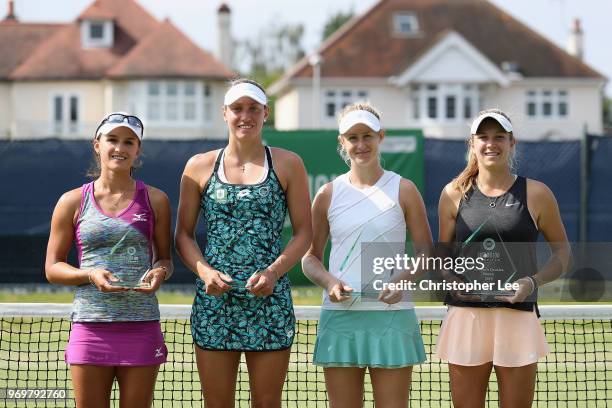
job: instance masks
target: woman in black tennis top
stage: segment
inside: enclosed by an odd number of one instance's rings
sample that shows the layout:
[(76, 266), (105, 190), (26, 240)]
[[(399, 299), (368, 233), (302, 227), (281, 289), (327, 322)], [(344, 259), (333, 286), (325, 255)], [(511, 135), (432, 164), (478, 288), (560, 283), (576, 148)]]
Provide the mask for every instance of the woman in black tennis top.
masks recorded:
[(476, 301), (473, 297), (450, 293), (445, 298), (445, 304), (456, 306), (483, 307), (504, 307), (526, 311), (537, 310), (537, 285), (532, 285), (531, 281), (522, 280), (517, 283), (527, 287), (529, 294), (525, 299), (515, 298), (512, 303), (495, 293), (512, 292), (499, 290), (497, 281), (512, 283), (522, 278), (531, 277), (537, 273), (537, 263), (535, 247), (539, 232), (528, 207), (527, 190), (528, 178), (512, 175), (508, 180), (510, 187), (500, 195), (491, 196), (485, 195), (475, 184), (460, 201), (455, 224), (454, 242), (462, 248), (462, 254), (475, 258), (487, 254), (499, 254), (499, 260), (494, 264), (485, 258), (486, 269), (497, 271), (489, 272), (488, 276), (480, 277), (479, 281), (494, 284), (494, 289), (480, 291), (481, 295)]
[[(529, 407), (533, 400), (538, 360), (549, 352), (544, 334), (537, 317), (537, 288), (557, 278), (568, 267), (570, 252), (565, 231), (554, 195), (543, 183), (512, 174), (511, 167), (516, 143), (511, 122), (507, 115), (495, 108), (480, 112), (473, 123), (468, 143), (468, 164), (459, 176), (446, 186), (441, 195), (439, 205), (439, 240), (444, 243), (455, 243), (463, 249), (478, 248), (471, 254), (498, 253), (503, 265), (501, 276), (481, 274), (480, 278), (503, 278), (519, 287), (514, 291), (475, 295), (466, 293), (447, 296), (446, 302), (449, 306), (437, 343), (437, 355), (449, 363), (451, 393), (454, 407), (484, 407), (491, 369), (495, 368), (499, 389), (500, 406)], [(539, 232), (547, 240), (551, 249), (550, 260), (538, 270), (534, 246), (526, 244), (537, 242)]]

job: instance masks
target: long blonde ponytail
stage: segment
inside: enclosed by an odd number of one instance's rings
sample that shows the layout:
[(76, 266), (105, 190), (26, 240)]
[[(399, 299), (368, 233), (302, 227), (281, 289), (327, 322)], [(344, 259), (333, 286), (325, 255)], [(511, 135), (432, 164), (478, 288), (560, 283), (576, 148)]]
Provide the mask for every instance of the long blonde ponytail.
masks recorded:
[(471, 136), (468, 140), (468, 157), (467, 164), (463, 171), (452, 181), (452, 187), (460, 191), (462, 196), (466, 196), (469, 191), (474, 186), (479, 172), (477, 159), (472, 147)]

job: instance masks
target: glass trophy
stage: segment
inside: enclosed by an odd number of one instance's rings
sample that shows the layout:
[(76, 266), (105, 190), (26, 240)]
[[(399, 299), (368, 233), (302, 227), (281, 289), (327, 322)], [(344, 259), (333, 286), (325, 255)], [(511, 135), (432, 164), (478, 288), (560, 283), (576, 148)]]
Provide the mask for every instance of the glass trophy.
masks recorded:
[(380, 295), (381, 291), (379, 291), (372, 289), (370, 290), (364, 289), (360, 291), (342, 291), (341, 294), (343, 296), (347, 296), (353, 298), (362, 298), (375, 299), (377, 300)]
[(143, 281), (143, 280), (146, 275), (150, 270), (151, 269), (148, 269), (139, 280), (122, 280), (114, 282), (110, 282), (111, 285), (116, 287), (120, 287), (132, 289), (141, 288), (150, 288), (151, 286), (150, 282), (147, 282)]
[(224, 282), (230, 286), (231, 290), (248, 293), (250, 294), (250, 289), (252, 289), (252, 287), (249, 283), (249, 279), (255, 276), (264, 272), (264, 270), (257, 270), (246, 280), (241, 280), (234, 278), (230, 281), (229, 282), (224, 280)]
[(151, 288), (150, 282), (145, 282), (144, 279), (151, 269), (147, 269), (144, 273), (141, 273), (143, 264), (142, 256), (144, 251), (139, 251), (136, 247), (132, 246), (124, 247), (120, 245), (124, 240), (127, 234), (127, 232), (110, 251), (110, 265), (120, 269), (121, 273), (114, 273), (119, 280), (114, 282), (110, 281), (108, 283), (112, 286), (132, 289), (141, 288)]
[(460, 263), (455, 262), (455, 273), (463, 278), (464, 283), (474, 283), (474, 288), (468, 292), (464, 292), (465, 295), (478, 297), (482, 301), (497, 301), (496, 297), (503, 296), (513, 296), (515, 292), (509, 285), (518, 279), (518, 272), (513, 258), (515, 254), (512, 246), (501, 238), (493, 216), (489, 216), (460, 247), (460, 257), (467, 259), (480, 260), (474, 268), (460, 267)]

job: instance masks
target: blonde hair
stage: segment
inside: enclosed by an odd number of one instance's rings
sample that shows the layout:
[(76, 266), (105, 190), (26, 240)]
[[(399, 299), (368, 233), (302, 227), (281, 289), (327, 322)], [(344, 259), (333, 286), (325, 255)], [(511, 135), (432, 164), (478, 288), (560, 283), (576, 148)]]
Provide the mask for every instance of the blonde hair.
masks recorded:
[[(348, 113), (358, 110), (363, 110), (372, 113), (377, 119), (381, 120), (381, 115), (378, 109), (370, 103), (366, 101), (356, 102), (345, 106), (338, 116), (338, 125)], [(337, 147), (337, 151), (340, 156), (345, 163), (350, 167), (350, 160), (346, 151), (339, 142)]]
[(343, 109), (339, 114), (338, 119), (338, 125), (344, 117), (349, 113), (353, 111), (360, 110), (368, 111), (376, 116), (376, 118), (380, 120), (381, 115), (377, 108), (376, 108), (369, 102), (364, 101), (362, 102), (357, 102), (347, 105)]
[[(476, 179), (479, 173), (478, 164), (475, 152), (473, 150), (473, 135), (470, 135), (466, 141), (468, 148), (468, 154), (467, 165), (463, 170), (456, 178), (452, 180), (451, 185), (453, 188), (459, 190), (464, 198), (476, 183)], [(481, 111), (475, 116), (477, 117), (483, 114), (490, 113), (496, 113), (503, 116), (510, 121), (511, 121), (508, 115), (499, 109), (493, 108)], [(515, 153), (513, 150), (510, 155), (508, 164), (511, 169), (515, 167)], [(487, 118), (480, 123), (480, 125), (489, 120), (496, 120), (491, 118)], [(514, 138), (513, 132), (509, 132), (511, 141)]]

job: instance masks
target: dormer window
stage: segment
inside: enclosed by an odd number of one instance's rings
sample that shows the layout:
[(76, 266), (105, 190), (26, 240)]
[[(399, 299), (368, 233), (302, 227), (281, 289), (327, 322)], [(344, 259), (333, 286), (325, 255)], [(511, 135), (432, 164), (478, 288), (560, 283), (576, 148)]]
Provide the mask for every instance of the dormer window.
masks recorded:
[(100, 41), (104, 39), (104, 23), (102, 22), (91, 22), (89, 26), (89, 35), (90, 39), (96, 41)]
[(113, 23), (111, 20), (83, 20), (81, 23), (81, 33), (82, 43), (84, 48), (112, 48), (114, 36)]
[(393, 27), (395, 35), (403, 37), (412, 36), (419, 34), (419, 29), (418, 20), (415, 14), (411, 12), (398, 12), (393, 15)]

